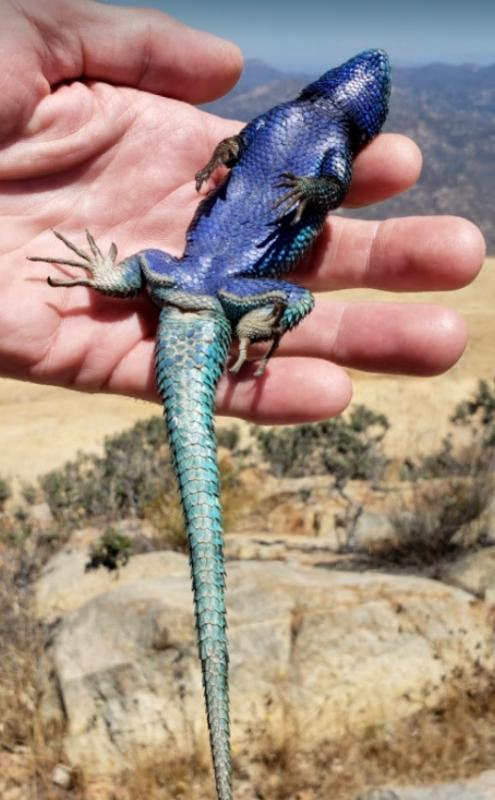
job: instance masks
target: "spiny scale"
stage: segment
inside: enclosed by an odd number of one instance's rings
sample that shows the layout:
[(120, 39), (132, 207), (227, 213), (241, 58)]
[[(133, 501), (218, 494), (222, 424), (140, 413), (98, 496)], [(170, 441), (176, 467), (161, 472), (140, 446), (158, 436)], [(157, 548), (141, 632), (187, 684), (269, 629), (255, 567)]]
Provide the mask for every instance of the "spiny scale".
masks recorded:
[(164, 404), (167, 428), (185, 516), (188, 536), (199, 650), (203, 674), (203, 682), (218, 795), (221, 800), (232, 799), (228, 683), (228, 655), (224, 593), (225, 579), (223, 552), (222, 519), (219, 496), (219, 479), (213, 418), (217, 384), (226, 362), (231, 338), (230, 325), (224, 316), (215, 312), (183, 313), (171, 306), (161, 310), (155, 351), (157, 385)]

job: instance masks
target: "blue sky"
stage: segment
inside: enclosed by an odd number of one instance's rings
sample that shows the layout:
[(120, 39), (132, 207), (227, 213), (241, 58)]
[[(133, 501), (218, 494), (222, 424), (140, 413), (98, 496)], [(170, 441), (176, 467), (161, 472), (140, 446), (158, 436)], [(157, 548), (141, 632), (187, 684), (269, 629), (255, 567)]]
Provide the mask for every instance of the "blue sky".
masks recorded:
[(318, 0), (219, 0), (212, 2), (201, 0), (106, 0), (114, 5), (151, 6), (162, 10), (195, 27), (207, 30), (234, 41), (240, 45), (246, 57), (259, 58), (283, 69), (317, 71), (360, 50), (378, 46), (386, 48), (395, 64), (418, 64), (439, 61), (450, 63), (472, 62), (482, 64), (495, 63), (495, 2), (491, 0), (411, 0), (341, 0), (337, 2)]

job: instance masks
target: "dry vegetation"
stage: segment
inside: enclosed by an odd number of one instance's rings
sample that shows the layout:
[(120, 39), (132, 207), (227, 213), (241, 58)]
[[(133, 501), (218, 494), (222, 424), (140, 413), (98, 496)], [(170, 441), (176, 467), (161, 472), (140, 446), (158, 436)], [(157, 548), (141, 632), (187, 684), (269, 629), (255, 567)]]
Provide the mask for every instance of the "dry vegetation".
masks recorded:
[[(495, 760), (495, 687), (479, 696), (457, 696), (433, 711), (424, 711), (394, 727), (369, 729), (360, 740), (351, 736), (339, 742), (331, 742), (317, 753), (300, 752), (298, 733), (289, 727), (277, 746), (266, 741), (266, 756), (256, 763), (245, 764), (240, 755), (234, 762), (236, 796), (241, 800), (329, 800), (354, 800), (360, 792), (388, 784), (415, 784), (454, 780), (470, 776), (492, 767)], [(114, 796), (116, 800), (214, 800), (212, 781), (207, 758), (200, 756), (190, 762), (165, 760), (159, 765), (144, 765), (127, 774)]]
[(276, 750), (268, 752), (259, 786), (267, 785), (271, 788), (258, 796), (272, 800), (329, 800), (352, 800), (362, 791), (387, 784), (416, 784), (464, 778), (493, 767), (495, 756), (495, 686), (480, 696), (457, 695), (434, 711), (422, 711), (412, 718), (390, 727), (369, 729), (361, 739), (350, 736), (345, 740), (330, 744), (316, 755), (298, 752), (298, 736), (291, 736)]
[[(43, 646), (43, 633), (41, 625), (36, 621), (32, 613), (30, 598), (29, 580), (37, 566), (30, 555), (23, 546), (0, 549), (0, 796), (5, 800), (59, 800), (67, 794), (54, 786), (51, 779), (54, 767), (62, 758), (62, 746), (61, 731), (48, 731), (43, 728), (38, 712), (38, 665)], [(76, 788), (78, 781), (75, 774), (72, 785)]]

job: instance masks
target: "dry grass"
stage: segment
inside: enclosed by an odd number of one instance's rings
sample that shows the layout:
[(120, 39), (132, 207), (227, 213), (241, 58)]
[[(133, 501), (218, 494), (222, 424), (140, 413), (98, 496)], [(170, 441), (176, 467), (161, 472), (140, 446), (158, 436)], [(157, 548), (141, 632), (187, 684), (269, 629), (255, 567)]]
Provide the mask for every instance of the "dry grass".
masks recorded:
[[(174, 491), (164, 491), (154, 500), (144, 508), (144, 517), (150, 522), (157, 532), (152, 541), (153, 549), (164, 550), (169, 549), (184, 552), (188, 552), (187, 540), (182, 509), (178, 493), (174, 487)], [(256, 507), (258, 503), (258, 497), (255, 489), (246, 487), (242, 480), (242, 471), (235, 466), (230, 455), (225, 455), (219, 459), (219, 467), (221, 483), (221, 500), (224, 528), (227, 533), (242, 515)]]
[[(288, 725), (283, 738), (276, 744), (266, 741), (266, 754), (255, 762), (249, 763), (238, 756), (234, 768), (235, 800), (354, 800), (361, 792), (384, 785), (417, 784), (462, 779), (493, 767), (495, 759), (495, 685), (491, 690), (477, 696), (464, 695), (455, 697), (436, 710), (420, 712), (414, 717), (392, 726), (370, 728), (360, 739), (349, 736), (341, 742), (330, 742), (316, 753), (301, 752), (299, 735)], [(82, 785), (62, 794), (38, 774), (38, 794), (26, 795), (27, 800), (109, 800), (214, 800), (213, 782), (207, 756), (201, 754), (189, 760), (163, 757), (159, 763), (142, 763), (131, 768), (118, 780), (89, 784), (85, 789)], [(44, 765), (38, 759), (38, 769)]]
[(269, 800), (352, 800), (361, 792), (388, 784), (417, 784), (462, 779), (493, 767), (495, 760), (495, 685), (491, 690), (474, 697), (467, 694), (455, 697), (433, 711), (424, 711), (393, 726), (370, 728), (362, 738), (349, 737), (337, 743), (329, 743), (317, 753), (304, 753), (299, 750), (299, 739), (292, 734), (278, 747), (268, 751), (255, 782), (259, 797)]
[(36, 704), (35, 681), (35, 667), (40, 648), (39, 633), (36, 625), (29, 615), (26, 590), (22, 585), (22, 574), (24, 558), (22, 552), (15, 550), (4, 551), (0, 571), (0, 674), (1, 682), (0, 705), (0, 733), (2, 746), (11, 749), (24, 744), (32, 738), (32, 715)]
[(485, 471), (475, 475), (419, 480), (413, 484), (412, 502), (409, 508), (398, 508), (390, 514), (396, 535), (389, 540), (369, 546), (369, 553), (376, 560), (378, 565), (409, 568), (420, 574), (425, 572), (432, 577), (436, 577), (436, 568), (467, 552), (479, 550), (488, 545), (488, 523), (484, 515), (493, 494), (495, 481), (493, 473)]
[(198, 754), (188, 760), (179, 758), (170, 763), (143, 763), (135, 769), (130, 769), (122, 778), (122, 783), (118, 800), (214, 800), (215, 796), (208, 760), (204, 755)]
[[(65, 794), (51, 783), (51, 773), (61, 757), (61, 742), (60, 731), (44, 732), (38, 712), (38, 682), (37, 667), (43, 647), (43, 630), (31, 614), (29, 581), (35, 568), (35, 559), (25, 548), (13, 547), (3, 547), (0, 551), (0, 797), (17, 797), (21, 800), (60, 800)], [(76, 793), (78, 781), (74, 775), (73, 786)]]
[[(266, 754), (255, 762), (248, 763), (239, 755), (235, 765), (235, 800), (342, 800), (354, 800), (360, 792), (384, 785), (417, 784), (462, 779), (493, 767), (495, 756), (495, 687), (489, 691), (474, 697), (467, 694), (452, 699), (436, 710), (420, 712), (414, 717), (392, 726), (370, 728), (360, 739), (350, 736), (339, 742), (330, 742), (316, 753), (301, 752), (300, 747), (301, 738), (289, 725), (277, 745), (266, 741)], [(214, 800), (213, 782), (207, 759), (204, 754), (190, 760), (161, 758), (159, 764), (143, 763), (129, 770), (119, 780), (106, 785), (102, 783), (79, 786), (63, 795), (68, 800), (206, 800)], [(27, 796), (26, 800), (59, 800), (62, 796), (38, 777), (38, 784), (43, 791)]]

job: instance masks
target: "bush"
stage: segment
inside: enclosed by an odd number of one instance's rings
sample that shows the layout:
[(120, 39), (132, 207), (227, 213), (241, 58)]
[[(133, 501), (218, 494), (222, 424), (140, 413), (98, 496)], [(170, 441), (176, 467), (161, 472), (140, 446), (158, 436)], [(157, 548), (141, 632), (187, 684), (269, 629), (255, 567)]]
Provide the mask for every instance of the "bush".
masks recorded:
[(240, 438), (239, 427), (234, 425), (227, 428), (222, 428), (217, 431), (217, 439), (219, 447), (223, 447), (233, 452), (238, 449)]
[(456, 453), (452, 440), (452, 436), (450, 433), (443, 441), (439, 450), (426, 456), (417, 462), (410, 459), (405, 459), (401, 467), (400, 475), (402, 480), (413, 480), (454, 476), (465, 476), (473, 473), (473, 459), (477, 460), (477, 452), (472, 448)]
[(350, 479), (362, 479), (374, 481), (380, 479), (387, 463), (381, 445), (389, 426), (387, 418), (360, 405), (351, 412), (349, 419), (337, 418), (315, 424), (306, 424), (277, 429), (255, 429), (254, 433), (261, 447), (262, 454), (270, 466), (276, 476), (301, 477), (301, 476), (331, 473), (340, 484)]
[(155, 498), (165, 487), (171, 490), (176, 485), (167, 444), (163, 421), (159, 416), (136, 424), (130, 430), (108, 438), (105, 442), (103, 457), (81, 454), (77, 459), (46, 475), (40, 480), (54, 519), (71, 527), (95, 517), (111, 518), (140, 515), (144, 506)]
[(91, 546), (90, 553), (90, 559), (86, 565), (85, 570), (87, 571), (96, 569), (103, 565), (110, 571), (116, 570), (121, 566), (125, 566), (128, 562), (130, 556), (132, 544), (130, 539), (124, 535), (119, 533), (114, 528), (110, 528)]
[(413, 507), (407, 512), (400, 511), (392, 514), (392, 522), (395, 528), (396, 538), (374, 548), (373, 554), (386, 562), (405, 567), (421, 568), (430, 567), (452, 559), (464, 551), (486, 547), (488, 532), (483, 524), (476, 525), (473, 530), (468, 531), (469, 524), (479, 519), (487, 505), (493, 492), (493, 481), (487, 481), (485, 475), (478, 477), (459, 477), (421, 482), (416, 485)]
[[(109, 521), (131, 516), (147, 517), (165, 533), (165, 538), (169, 544), (173, 542), (176, 549), (184, 549), (185, 541), (176, 481), (169, 450), (163, 418), (157, 416), (137, 423), (129, 430), (108, 438), (105, 442), (103, 457), (83, 453), (75, 460), (41, 478), (41, 484), (52, 513), (58, 523), (70, 528), (92, 520), (104, 519)], [(239, 436), (237, 429), (233, 427), (221, 430), (218, 443), (237, 452)]]
[(439, 450), (415, 462), (409, 459), (405, 459), (401, 472), (401, 477), (406, 480), (455, 476), (473, 476), (492, 470), (495, 462), (495, 383), (492, 389), (487, 381), (481, 380), (473, 396), (469, 399), (458, 404), (450, 420), (456, 425), (470, 428), (470, 439), (467, 445), (456, 450), (453, 445), (451, 432), (444, 440)]
[[(163, 492), (144, 509), (144, 515), (150, 521), (158, 533), (153, 539), (153, 544), (156, 549), (170, 549), (188, 553), (188, 545), (183, 516), (178, 491), (171, 493)], [(233, 465), (228, 457), (219, 461), (222, 512), (224, 528), (226, 533), (242, 513), (246, 507), (252, 507), (256, 502), (256, 497), (239, 482), (239, 468)]]
[(481, 447), (490, 449), (495, 447), (495, 378), (493, 388), (484, 380), (480, 380), (476, 392), (472, 398), (459, 404), (456, 409), (451, 419), (454, 424), (471, 425), (472, 433), (473, 437), (479, 440)]

